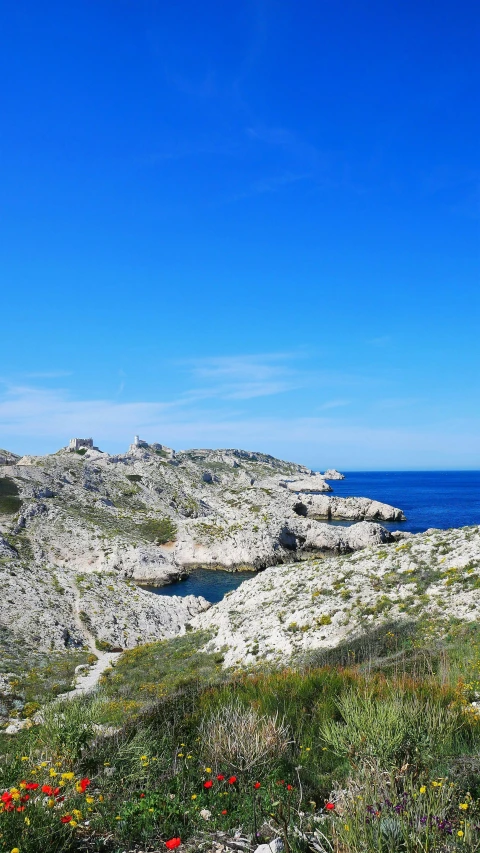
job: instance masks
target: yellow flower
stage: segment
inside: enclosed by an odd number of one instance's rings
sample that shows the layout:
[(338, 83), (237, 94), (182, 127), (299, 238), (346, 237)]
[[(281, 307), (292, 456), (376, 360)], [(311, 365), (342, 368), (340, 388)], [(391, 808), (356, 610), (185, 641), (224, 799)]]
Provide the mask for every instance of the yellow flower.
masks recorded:
[(50, 798), (47, 802), (47, 806), (50, 808), (51, 808), (55, 805), (55, 801), (54, 798)]
[(426, 792), (426, 786), (422, 785), (419, 790), (421, 794), (427, 793)]
[(459, 837), (463, 837), (464, 833), (462, 830), (460, 830), (457, 832), (457, 836)]
[(41, 767), (45, 767), (47, 766), (47, 762), (45, 761), (41, 763), (40, 766)]
[(193, 758), (192, 754), (188, 754), (187, 757), (187, 759), (191, 759)]
[(26, 787), (26, 783), (24, 782), (20, 782), (19, 784), (19, 788), (21, 789), (25, 789)]
[(311, 749), (312, 748), (308, 747), (307, 746), (306, 751), (311, 751)]
[(122, 820), (121, 816), (118, 816), (118, 814), (115, 818), (115, 820)]
[(29, 759), (29, 757), (27, 756), (22, 756), (21, 759), (21, 761), (28, 761)]
[(206, 767), (205, 770), (206, 773), (211, 773), (212, 771), (213, 770), (209, 767)]
[(110, 762), (104, 762), (104, 766), (107, 767), (111, 766), (110, 765)]
[(56, 771), (52, 768), (51, 767), (49, 773), (50, 777), (56, 777), (58, 775)]
[(103, 802), (104, 801), (104, 797), (103, 794), (100, 794), (98, 799), (99, 799), (100, 802)]
[(68, 771), (70, 772), (65, 772), (61, 774), (61, 778), (65, 780), (71, 780), (73, 779), (75, 775), (74, 772)]
[(20, 853), (20, 849), (17, 847), (16, 847), (12, 849), (11, 853)]
[(182, 753), (178, 753), (178, 757), (182, 757), (185, 755)]
[(76, 809), (75, 809), (71, 811), (73, 812), (72, 813), (77, 820), (81, 820), (82, 818), (82, 814), (80, 810)]
[(346, 825), (344, 827), (347, 832), (351, 829), (350, 828), (348, 824), (344, 824)]
[(140, 760), (142, 761), (146, 761), (148, 758), (148, 756), (146, 755), (142, 755), (141, 757), (140, 755)]
[(77, 821), (73, 820), (72, 819), (69, 823), (69, 826), (73, 828), (74, 828), (78, 825)]
[(11, 788), (13, 789), (10, 789), (11, 797), (12, 795), (13, 800), (19, 800), (21, 795), (20, 794), (19, 790), (15, 788)]
[(461, 803), (459, 804), (459, 808), (462, 810), (467, 810), (469, 806), (469, 804), (465, 802), (466, 803)]
[(193, 794), (191, 797), (192, 800), (195, 800), (197, 798), (197, 794)]
[(90, 795), (87, 795), (86, 798), (85, 797), (87, 803), (90, 804), (94, 802), (94, 797)]
[(25, 824), (28, 826), (30, 825), (30, 820), (28, 816), (27, 815), (24, 819)]
[(185, 746), (185, 743), (181, 743), (180, 746), (183, 747)]
[(149, 808), (149, 812), (153, 813), (154, 811), (154, 809), (153, 808)]

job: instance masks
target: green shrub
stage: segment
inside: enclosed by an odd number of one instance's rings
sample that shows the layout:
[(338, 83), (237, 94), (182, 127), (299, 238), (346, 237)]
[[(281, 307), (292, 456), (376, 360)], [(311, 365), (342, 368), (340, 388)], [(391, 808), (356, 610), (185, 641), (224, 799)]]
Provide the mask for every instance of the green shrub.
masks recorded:
[(142, 534), (150, 541), (155, 541), (160, 544), (164, 544), (167, 542), (174, 541), (176, 536), (177, 528), (174, 522), (169, 517), (165, 517), (160, 519), (150, 519), (140, 526)]
[(16, 496), (10, 495), (0, 496), (0, 513), (7, 514), (13, 514), (17, 513), (20, 509), (22, 505), (22, 500)]
[(141, 482), (142, 480), (142, 476), (137, 474), (127, 474), (126, 477), (128, 479), (132, 482)]

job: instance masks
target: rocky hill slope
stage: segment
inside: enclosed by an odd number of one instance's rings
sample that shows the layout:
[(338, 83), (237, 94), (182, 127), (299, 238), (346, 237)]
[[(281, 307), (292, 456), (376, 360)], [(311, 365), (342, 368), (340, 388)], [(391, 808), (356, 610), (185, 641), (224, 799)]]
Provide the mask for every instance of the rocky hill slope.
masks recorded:
[[(262, 454), (236, 450), (195, 450), (176, 453), (162, 446), (140, 442), (124, 454), (113, 456), (93, 448), (63, 449), (52, 455), (18, 457), (3, 450), (4, 463), (0, 468), (0, 563), (2, 575), (2, 622), (17, 632), (27, 632), (46, 648), (81, 643), (88, 632), (99, 641), (123, 648), (177, 632), (184, 623), (208, 606), (204, 600), (191, 597), (162, 599), (140, 590), (132, 581), (162, 584), (175, 580), (196, 565), (229, 568), (261, 568), (307, 557), (309, 553), (328, 551), (343, 553), (393, 538), (376, 520), (402, 520), (402, 510), (364, 498), (335, 498), (325, 478), (307, 468)], [(328, 518), (357, 520), (350, 528), (325, 525)]]
[(441, 624), (444, 620), (475, 621), (480, 617), (480, 526), (443, 531), (433, 529), (398, 542), (368, 548), (353, 554), (333, 557), (325, 555), (302, 562), (269, 569), (244, 583), (206, 613), (192, 620), (191, 628), (215, 630), (215, 637), (207, 647), (209, 651), (223, 651), (225, 666), (251, 665), (261, 660), (277, 664), (318, 651), (329, 649), (362, 636), (373, 627), (423, 618)]

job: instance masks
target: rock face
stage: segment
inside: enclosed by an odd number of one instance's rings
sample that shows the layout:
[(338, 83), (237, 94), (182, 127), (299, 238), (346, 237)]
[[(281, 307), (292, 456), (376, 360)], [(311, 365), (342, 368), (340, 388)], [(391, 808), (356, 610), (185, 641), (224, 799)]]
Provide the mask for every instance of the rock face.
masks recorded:
[(339, 472), (335, 469), (329, 469), (323, 474), (323, 478), (326, 480), (341, 480), (345, 479), (345, 476), (341, 473)]
[[(345, 552), (390, 540), (391, 534), (369, 520), (402, 519), (401, 511), (363, 498), (340, 499), (322, 493), (330, 489), (323, 477), (304, 467), (263, 454), (237, 450), (199, 450), (176, 452), (160, 444), (149, 445), (140, 439), (124, 454), (110, 456), (93, 447), (82, 446), (79, 451), (63, 450), (45, 457), (17, 457), (0, 473), (0, 494), (14, 495), (13, 512), (0, 511), (0, 560), (10, 563), (0, 608), (4, 623), (24, 629), (28, 617), (37, 627), (38, 642), (57, 646), (80, 643), (87, 630), (100, 640), (124, 647), (160, 636), (169, 636), (207, 605), (204, 601), (155, 597), (130, 584), (130, 580), (161, 585), (181, 578), (191, 567), (262, 568), (304, 558), (313, 551)], [(361, 521), (350, 527), (328, 526), (317, 519), (341, 518)]]
[(192, 620), (192, 627), (213, 630), (216, 636), (207, 647), (211, 651), (222, 649), (226, 667), (268, 660), (279, 664), (293, 657), (331, 648), (360, 636), (370, 627), (422, 617), (442, 627), (442, 620), (453, 619), (471, 621), (480, 618), (480, 527), (447, 530), (431, 530), (391, 544), (369, 547), (348, 556), (325, 556), (302, 562), (269, 569), (244, 583), (204, 614)]

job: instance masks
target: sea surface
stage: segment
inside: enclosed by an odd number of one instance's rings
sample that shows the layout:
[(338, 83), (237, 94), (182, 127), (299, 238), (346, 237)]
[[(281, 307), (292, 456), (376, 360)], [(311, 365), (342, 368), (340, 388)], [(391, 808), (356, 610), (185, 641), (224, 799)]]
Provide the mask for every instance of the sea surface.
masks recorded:
[[(383, 523), (388, 529), (399, 529), (415, 533), (421, 532), (433, 527), (443, 529), (480, 524), (480, 471), (414, 472), (345, 472), (345, 480), (329, 481), (334, 491), (330, 494), (342, 497), (354, 496), (371, 498), (401, 508), (408, 519), (404, 522)], [(221, 600), (227, 592), (237, 588), (243, 581), (253, 576), (255, 572), (230, 572), (198, 568), (187, 579), (165, 587), (147, 587), (152, 593), (169, 596), (201, 595), (214, 604)], [(332, 522), (347, 526), (350, 522)]]

